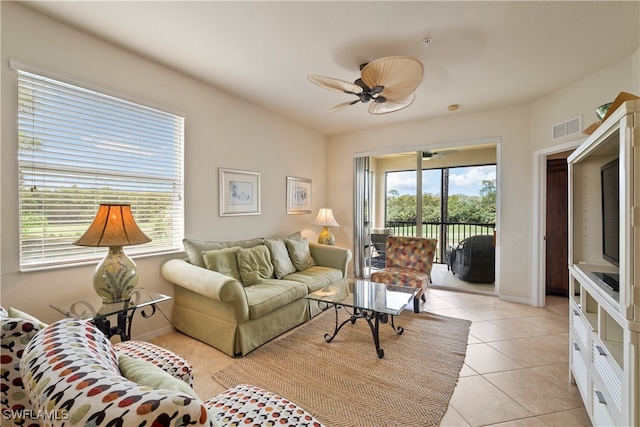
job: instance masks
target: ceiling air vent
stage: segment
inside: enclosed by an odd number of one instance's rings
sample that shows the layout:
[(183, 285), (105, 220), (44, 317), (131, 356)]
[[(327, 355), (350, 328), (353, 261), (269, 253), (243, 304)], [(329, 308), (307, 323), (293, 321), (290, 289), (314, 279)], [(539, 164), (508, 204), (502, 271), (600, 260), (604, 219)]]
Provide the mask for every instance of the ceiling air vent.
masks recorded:
[(552, 138), (556, 139), (575, 134), (580, 132), (582, 127), (581, 120), (581, 116), (579, 116), (564, 122), (554, 125), (552, 129)]

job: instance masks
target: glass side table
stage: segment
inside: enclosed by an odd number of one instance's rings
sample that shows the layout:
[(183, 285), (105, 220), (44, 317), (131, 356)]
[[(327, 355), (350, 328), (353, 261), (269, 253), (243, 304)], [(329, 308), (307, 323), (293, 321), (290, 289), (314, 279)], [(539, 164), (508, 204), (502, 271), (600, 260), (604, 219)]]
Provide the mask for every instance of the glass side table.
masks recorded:
[[(51, 304), (51, 307), (69, 318), (76, 318), (90, 321), (109, 338), (118, 335), (122, 341), (130, 340), (133, 317), (137, 309), (141, 308), (141, 316), (149, 319), (157, 310), (156, 304), (160, 302), (170, 300), (170, 296), (150, 291), (143, 288), (136, 288), (129, 299), (121, 302), (105, 304), (100, 296), (94, 295), (72, 300)], [(116, 325), (112, 326), (109, 316), (115, 316), (117, 320)], [(146, 312), (146, 308), (150, 308), (150, 312)]]

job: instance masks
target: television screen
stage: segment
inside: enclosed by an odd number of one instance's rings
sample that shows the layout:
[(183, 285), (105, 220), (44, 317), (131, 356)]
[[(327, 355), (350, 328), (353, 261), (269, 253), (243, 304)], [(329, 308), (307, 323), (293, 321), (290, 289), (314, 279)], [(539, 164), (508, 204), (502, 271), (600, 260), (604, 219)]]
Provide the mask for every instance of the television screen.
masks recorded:
[(618, 158), (602, 166), (601, 171), (602, 207), (602, 220), (603, 256), (605, 260), (619, 266), (619, 163)]

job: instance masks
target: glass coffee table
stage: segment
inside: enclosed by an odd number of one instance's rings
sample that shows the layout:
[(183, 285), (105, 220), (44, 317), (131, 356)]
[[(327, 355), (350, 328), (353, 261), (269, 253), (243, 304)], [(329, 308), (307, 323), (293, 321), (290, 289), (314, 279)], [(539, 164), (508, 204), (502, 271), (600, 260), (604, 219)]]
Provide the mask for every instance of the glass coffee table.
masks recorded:
[[(51, 307), (69, 318), (76, 318), (90, 321), (109, 338), (116, 335), (120, 336), (121, 341), (126, 341), (130, 339), (133, 319), (136, 310), (140, 308), (142, 317), (149, 318), (156, 312), (156, 304), (163, 301), (170, 300), (170, 296), (150, 291), (143, 288), (136, 288), (127, 300), (114, 303), (103, 303), (102, 298), (96, 294), (79, 299), (50, 304)], [(116, 315), (117, 324), (113, 327), (108, 316)], [(149, 308), (150, 312), (146, 312), (145, 308)]]
[[(348, 323), (354, 324), (357, 319), (365, 319), (371, 330), (378, 358), (384, 358), (384, 350), (380, 347), (379, 332), (380, 324), (388, 323), (399, 336), (404, 332), (403, 328), (395, 325), (393, 317), (400, 314), (416, 295), (419, 289), (411, 287), (390, 285), (363, 279), (349, 279), (347, 283), (347, 296), (335, 286), (329, 286), (316, 291), (306, 296), (306, 299), (317, 301), (319, 305), (326, 304), (326, 308), (333, 306), (335, 313), (335, 328), (333, 334), (324, 334), (325, 341), (330, 344), (343, 326)], [(339, 324), (339, 313), (341, 309), (347, 312), (350, 317)]]

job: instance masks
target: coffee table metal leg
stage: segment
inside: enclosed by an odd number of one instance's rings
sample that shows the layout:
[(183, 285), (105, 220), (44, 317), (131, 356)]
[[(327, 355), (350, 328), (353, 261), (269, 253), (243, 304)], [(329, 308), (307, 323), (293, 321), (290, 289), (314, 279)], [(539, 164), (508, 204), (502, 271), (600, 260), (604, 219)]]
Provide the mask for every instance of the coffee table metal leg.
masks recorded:
[(358, 318), (364, 318), (367, 322), (370, 328), (375, 346), (378, 358), (384, 358), (384, 351), (380, 346), (379, 331), (380, 327), (380, 323), (389, 323), (391, 327), (398, 335), (402, 335), (405, 330), (401, 327), (394, 324), (394, 316), (382, 313), (374, 312), (368, 312), (361, 309), (354, 309), (353, 313), (345, 320), (341, 324), (339, 321), (338, 309), (344, 307), (336, 304), (334, 305), (335, 319), (335, 325), (333, 334), (326, 333), (324, 336), (325, 342), (330, 343), (334, 339), (342, 327), (349, 322), (354, 324)]
[(390, 322), (389, 322), (391, 327), (398, 335), (402, 335), (404, 331), (404, 329), (400, 326), (396, 327), (394, 323), (394, 317), (396, 317), (392, 315), (391, 318)]
[(338, 325), (338, 309), (343, 307), (334, 303), (335, 315), (335, 328), (333, 334), (328, 333), (324, 335), (324, 338), (327, 343), (329, 343), (333, 340), (340, 330), (345, 324), (349, 322), (354, 323), (358, 316), (356, 311), (347, 319)]
[[(375, 345), (378, 358), (384, 358), (384, 350), (380, 347), (379, 332), (379, 326), (380, 320), (383, 320), (383, 324), (385, 321), (385, 315), (376, 312), (372, 312), (371, 316), (367, 315), (365, 317), (370, 327)], [(372, 318), (373, 317), (374, 321), (372, 324)]]

